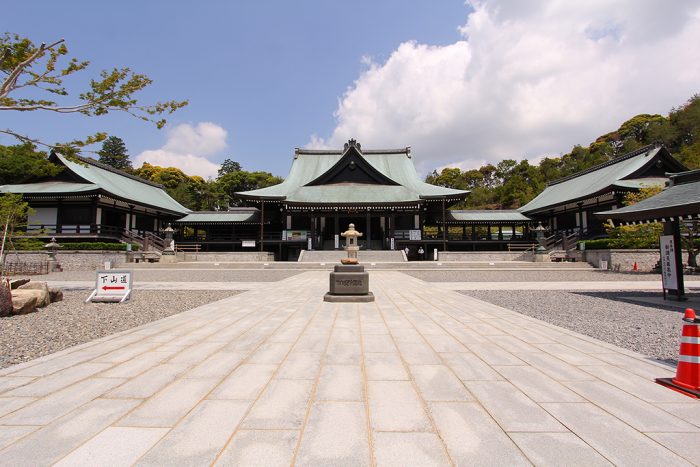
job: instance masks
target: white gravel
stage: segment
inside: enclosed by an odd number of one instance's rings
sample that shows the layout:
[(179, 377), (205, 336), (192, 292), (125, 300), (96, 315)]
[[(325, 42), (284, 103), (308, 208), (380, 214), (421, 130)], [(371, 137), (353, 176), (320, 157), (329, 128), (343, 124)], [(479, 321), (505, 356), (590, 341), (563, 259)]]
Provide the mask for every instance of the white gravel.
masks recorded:
[(83, 303), (90, 293), (83, 291), (64, 291), (64, 301), (54, 303), (34, 313), (0, 318), (0, 368), (27, 361), (108, 335), (125, 330), (240, 293), (240, 291), (165, 291), (145, 290), (136, 292), (130, 300), (122, 304), (108, 303)]
[[(300, 270), (271, 270), (249, 269), (157, 269), (132, 269), (133, 282), (162, 282), (179, 281), (202, 282), (275, 282), (305, 272)], [(52, 281), (95, 280), (96, 275), (95, 271), (66, 271), (58, 273), (53, 273), (46, 275), (32, 276), (33, 281)]]
[(682, 323), (682, 313), (677, 309), (670, 308), (664, 309), (652, 305), (644, 306), (623, 298), (628, 297), (642, 298), (660, 295), (656, 292), (605, 292), (531, 291), (485, 291), (461, 291), (463, 294), (566, 328), (669, 363), (677, 364)]
[(416, 271), (402, 270), (403, 273), (428, 282), (543, 282), (576, 281), (655, 281), (661, 282), (661, 274), (647, 273), (619, 273), (595, 270), (538, 270), (534, 269), (526, 270), (453, 270), (447, 269), (445, 270), (422, 270)]

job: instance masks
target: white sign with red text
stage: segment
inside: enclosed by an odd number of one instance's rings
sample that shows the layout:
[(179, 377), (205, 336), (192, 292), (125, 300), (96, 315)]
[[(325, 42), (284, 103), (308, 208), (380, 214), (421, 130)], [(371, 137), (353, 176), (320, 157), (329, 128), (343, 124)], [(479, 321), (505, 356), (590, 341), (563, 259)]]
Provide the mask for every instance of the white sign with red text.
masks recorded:
[(96, 301), (123, 302), (129, 298), (132, 288), (132, 272), (123, 270), (97, 270), (96, 285), (95, 289), (87, 301)]

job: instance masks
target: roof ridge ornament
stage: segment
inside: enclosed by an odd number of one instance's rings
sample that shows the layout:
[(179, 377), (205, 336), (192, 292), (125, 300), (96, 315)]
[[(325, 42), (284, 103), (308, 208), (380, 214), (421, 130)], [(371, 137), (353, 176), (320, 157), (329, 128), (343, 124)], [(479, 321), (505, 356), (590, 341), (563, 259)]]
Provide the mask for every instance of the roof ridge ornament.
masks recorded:
[(358, 151), (361, 151), (361, 144), (357, 142), (354, 138), (350, 138), (347, 143), (344, 144), (344, 150), (346, 150), (351, 147), (355, 147)]

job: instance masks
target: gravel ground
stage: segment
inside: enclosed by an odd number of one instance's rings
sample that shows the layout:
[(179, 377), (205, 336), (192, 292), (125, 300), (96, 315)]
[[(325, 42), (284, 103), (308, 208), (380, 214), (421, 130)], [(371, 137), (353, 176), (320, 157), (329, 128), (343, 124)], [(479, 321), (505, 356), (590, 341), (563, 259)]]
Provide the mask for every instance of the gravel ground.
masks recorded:
[[(133, 280), (147, 282), (189, 281), (194, 282), (274, 282), (294, 276), (305, 271), (295, 270), (257, 270), (215, 269), (133, 269)], [(39, 281), (54, 281), (95, 280), (95, 271), (67, 271), (37, 276), (31, 276), (32, 280)]]
[(418, 271), (402, 270), (403, 273), (428, 282), (544, 282), (577, 281), (656, 281), (662, 282), (660, 274), (644, 273), (618, 273), (594, 270), (562, 270), (422, 270)]
[(120, 304), (96, 303), (85, 304), (86, 292), (64, 291), (64, 301), (54, 303), (34, 313), (0, 318), (0, 368), (23, 362), (108, 335), (125, 330), (240, 293), (239, 291), (149, 291), (139, 291), (127, 302)]
[(677, 310), (643, 306), (624, 299), (627, 297), (640, 298), (658, 296), (658, 293), (632, 292), (581, 292), (551, 291), (462, 291), (463, 294), (486, 301), (567, 329), (590, 336), (668, 363), (676, 364), (678, 355), (682, 323), (682, 314)]

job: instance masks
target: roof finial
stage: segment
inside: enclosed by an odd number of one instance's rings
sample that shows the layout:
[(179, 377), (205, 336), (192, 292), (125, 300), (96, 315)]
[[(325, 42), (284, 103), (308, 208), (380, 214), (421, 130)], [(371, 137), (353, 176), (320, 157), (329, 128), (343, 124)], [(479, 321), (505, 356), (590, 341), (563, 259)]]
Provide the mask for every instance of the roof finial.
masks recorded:
[(361, 145), (353, 138), (354, 139), (349, 139), (347, 143), (345, 143), (344, 148), (346, 150), (350, 147), (354, 147), (358, 149), (359, 150), (361, 149)]

